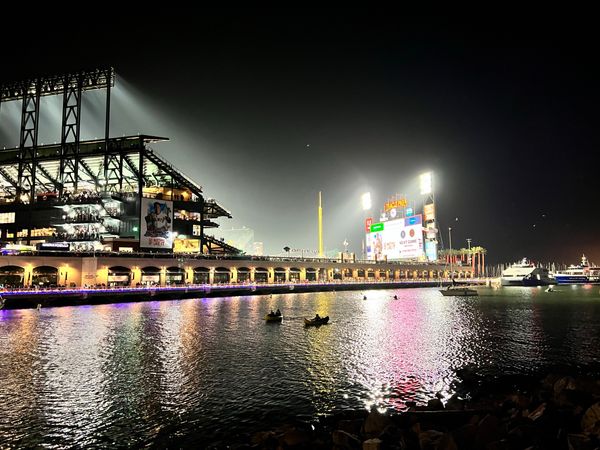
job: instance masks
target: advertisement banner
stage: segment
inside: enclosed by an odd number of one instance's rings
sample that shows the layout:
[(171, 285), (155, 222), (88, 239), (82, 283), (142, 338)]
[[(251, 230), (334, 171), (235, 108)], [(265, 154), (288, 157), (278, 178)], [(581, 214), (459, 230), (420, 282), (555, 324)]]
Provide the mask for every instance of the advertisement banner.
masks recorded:
[(428, 204), (424, 205), (424, 221), (426, 222), (430, 221), (435, 220), (435, 208), (433, 203)]
[(173, 230), (172, 226), (173, 220), (173, 214), (172, 201), (160, 200), (148, 198), (142, 198), (141, 209), (141, 224), (140, 247), (145, 248), (171, 249), (173, 244)]
[(431, 261), (436, 261), (437, 259), (437, 243), (434, 241), (426, 241), (425, 246), (425, 252), (428, 260)]
[(423, 256), (424, 250), (422, 219), (421, 214), (409, 217), (389, 221), (379, 224), (374, 224), (370, 227), (372, 232), (366, 235), (366, 247), (367, 259), (372, 260), (382, 260), (386, 258), (390, 260), (415, 259)]

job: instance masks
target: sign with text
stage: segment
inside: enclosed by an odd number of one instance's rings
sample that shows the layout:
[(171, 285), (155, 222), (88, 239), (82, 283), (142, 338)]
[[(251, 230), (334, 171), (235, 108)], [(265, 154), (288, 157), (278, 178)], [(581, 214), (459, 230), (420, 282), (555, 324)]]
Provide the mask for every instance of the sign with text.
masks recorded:
[(371, 233), (366, 234), (366, 246), (367, 258), (370, 260), (381, 260), (385, 259), (390, 260), (415, 259), (423, 256), (424, 252), (423, 232), (421, 215), (417, 215), (377, 224), (371, 225)]
[(392, 209), (396, 208), (400, 209), (404, 208), (408, 206), (408, 202), (406, 198), (399, 198), (384, 203), (384, 211), (386, 212)]

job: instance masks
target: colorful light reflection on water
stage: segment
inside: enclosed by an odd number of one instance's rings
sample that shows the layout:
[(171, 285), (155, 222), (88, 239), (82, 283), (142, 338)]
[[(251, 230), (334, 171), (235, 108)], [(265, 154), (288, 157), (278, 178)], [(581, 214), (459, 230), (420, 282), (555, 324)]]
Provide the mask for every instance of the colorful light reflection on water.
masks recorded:
[[(337, 411), (362, 408), (403, 409), (407, 401), (425, 402), (438, 393), (444, 400), (453, 394), (458, 370), (468, 366), (478, 374), (533, 373), (555, 365), (596, 366), (600, 363), (597, 352), (600, 342), (600, 294), (597, 287), (560, 287), (553, 294), (537, 288), (481, 289), (480, 297), (460, 298), (442, 297), (436, 289), (411, 289), (220, 298), (7, 311), (0, 311), (0, 445), (17, 447), (52, 446), (101, 447), (205, 443), (299, 417), (305, 420)], [(302, 319), (316, 314), (331, 316), (330, 325), (305, 328)], [(281, 324), (265, 324), (263, 314), (279, 307), (285, 316)]]

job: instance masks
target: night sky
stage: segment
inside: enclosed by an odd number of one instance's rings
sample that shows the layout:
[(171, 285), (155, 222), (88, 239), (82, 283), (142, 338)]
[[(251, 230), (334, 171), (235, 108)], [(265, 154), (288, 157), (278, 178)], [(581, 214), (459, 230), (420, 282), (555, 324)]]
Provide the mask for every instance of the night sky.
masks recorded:
[[(600, 243), (598, 237), (598, 131), (599, 79), (597, 37), (591, 24), (573, 20), (472, 22), (356, 11), (284, 14), (240, 12), (210, 13), (188, 19), (114, 20), (109, 26), (85, 24), (63, 33), (58, 24), (4, 44), (0, 82), (112, 64), (120, 91), (113, 98), (113, 135), (141, 133), (171, 137), (171, 141), (155, 148), (202, 185), (206, 193), (232, 212), (234, 220), (221, 220), (222, 228), (249, 226), (268, 253), (280, 253), (283, 247), (313, 249), (317, 248), (316, 205), (317, 191), (323, 190), (325, 249), (342, 248), (346, 238), (350, 249), (360, 254), (365, 214), (360, 208), (360, 193), (371, 191), (376, 215), (390, 195), (401, 192), (418, 202), (418, 174), (429, 169), (434, 172), (439, 225), (447, 245), (447, 227), (453, 226), (453, 247), (466, 247), (466, 238), (488, 249), (488, 262), (511, 262), (526, 256), (536, 261), (577, 262), (583, 252), (600, 265)], [(16, 146), (19, 127), (10, 127), (11, 108), (3, 104), (0, 114), (0, 145)], [(84, 105), (84, 122), (99, 113), (101, 96), (91, 95)], [(83, 137), (101, 136), (101, 126), (87, 125)]]

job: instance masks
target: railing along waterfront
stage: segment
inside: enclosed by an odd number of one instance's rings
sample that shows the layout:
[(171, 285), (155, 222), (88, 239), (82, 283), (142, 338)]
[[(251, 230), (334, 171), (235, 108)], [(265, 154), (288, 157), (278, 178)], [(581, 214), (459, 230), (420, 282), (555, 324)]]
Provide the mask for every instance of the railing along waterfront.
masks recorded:
[[(310, 281), (275, 283), (213, 283), (158, 286), (113, 286), (70, 288), (66, 287), (26, 287), (6, 289), (0, 289), (0, 294), (5, 296), (16, 295), (37, 295), (100, 293), (120, 293), (185, 292), (190, 291), (209, 292), (213, 290), (232, 290), (247, 289), (252, 291), (262, 289), (273, 289), (282, 288), (292, 290), (296, 287), (308, 287), (354, 285), (421, 285), (425, 283), (432, 285), (452, 283), (450, 278), (437, 278), (433, 279), (421, 278), (416, 279), (394, 280), (342, 280), (320, 281)], [(469, 278), (462, 281), (474, 283), (484, 283), (487, 279), (481, 278)]]

